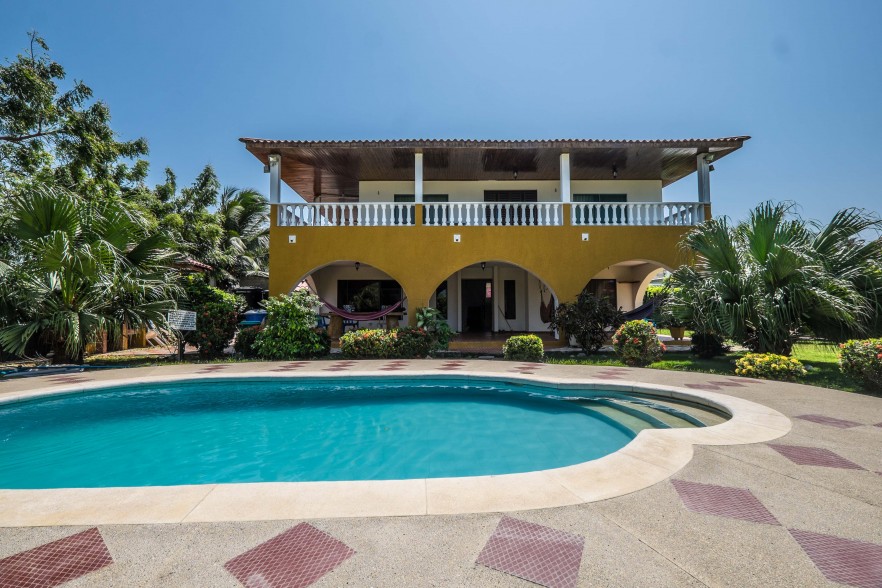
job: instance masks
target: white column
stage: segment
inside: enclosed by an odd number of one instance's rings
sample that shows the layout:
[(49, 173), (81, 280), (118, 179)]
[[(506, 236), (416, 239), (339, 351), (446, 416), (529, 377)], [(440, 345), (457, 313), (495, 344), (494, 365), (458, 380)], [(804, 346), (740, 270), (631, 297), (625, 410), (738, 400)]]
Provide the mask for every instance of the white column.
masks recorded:
[(276, 204), (280, 202), (281, 185), (280, 166), (281, 158), (279, 154), (270, 154), (268, 157), (269, 161), (270, 179), (270, 204)]
[(464, 327), (462, 319), (462, 311), (461, 288), (461, 271), (457, 271), (455, 277), (456, 301), (456, 323), (455, 330), (459, 332), (463, 331)]
[(561, 202), (567, 203), (571, 202), (571, 184), (570, 161), (570, 157), (569, 153), (560, 153), (560, 188)]
[(524, 330), (529, 333), (530, 329), (530, 274), (524, 269), (524, 295), (525, 301), (524, 320)]
[(499, 329), (499, 318), (498, 314), (499, 298), (498, 279), (499, 267), (495, 263), (492, 267), (492, 297), (491, 301), (492, 311), (492, 331), (496, 333)]
[(414, 170), (414, 197), (415, 203), (423, 203), (423, 153), (415, 153)]
[(710, 172), (709, 168), (710, 164), (708, 158), (708, 153), (697, 154), (697, 169), (698, 191), (698, 201), (704, 203), (710, 203)]

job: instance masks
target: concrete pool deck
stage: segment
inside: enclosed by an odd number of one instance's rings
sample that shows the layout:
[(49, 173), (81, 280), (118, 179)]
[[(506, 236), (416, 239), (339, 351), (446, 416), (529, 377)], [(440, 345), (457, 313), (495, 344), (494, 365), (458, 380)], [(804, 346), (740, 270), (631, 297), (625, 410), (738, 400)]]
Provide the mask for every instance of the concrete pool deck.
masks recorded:
[[(166, 366), (14, 380), (0, 383), (0, 400), (50, 386), (56, 390), (105, 383), (121, 378), (157, 379), (263, 374), (345, 376), (377, 372), (396, 376), (489, 374), (514, 379), (540, 378), (558, 385), (589, 380), (607, 387), (662, 386), (741, 406), (742, 415), (771, 419), (760, 423), (733, 423), (757, 436), (752, 439), (727, 424), (701, 430), (651, 431), (649, 446), (663, 443), (661, 465), (623, 454), (641, 467), (630, 471), (616, 463), (608, 480), (616, 484), (644, 475), (640, 484), (606, 500), (598, 489), (605, 481), (599, 470), (548, 485), (550, 474), (505, 486), (500, 493), (452, 482), (432, 500), (425, 480), (408, 481), (424, 494), (414, 502), (379, 487), (371, 500), (316, 487), (308, 513), (269, 483), (258, 493), (227, 489), (186, 486), (163, 506), (170, 515), (166, 524), (115, 524), (145, 521), (143, 495), (156, 489), (123, 489), (103, 498), (101, 517), (93, 519), (94, 507), (73, 494), (18, 501), (0, 490), (0, 558), (6, 558), (96, 526), (113, 562), (74, 580), (69, 585), (238, 585), (236, 578), (223, 564), (305, 521), (355, 552), (318, 579), (315, 586), (488, 585), (521, 585), (526, 583), (484, 557), (496, 530), (511, 518), (584, 538), (574, 575), (578, 585), (669, 586), (806, 586), (827, 585), (826, 575), (851, 571), (851, 585), (879, 585), (860, 579), (881, 565), (882, 540), (882, 452), (882, 404), (882, 399), (793, 384), (751, 381), (727, 376), (618, 368), (452, 360), (448, 361), (256, 363)], [(831, 556), (854, 551), (869, 553), (850, 567), (841, 561), (831, 567)], [(43, 512), (59, 516), (38, 527), (17, 527)], [(664, 440), (663, 434), (687, 434), (696, 431), (706, 438)], [(224, 493), (241, 493), (230, 502), (218, 501)], [(469, 514), (461, 514), (464, 497), (471, 501)], [(245, 505), (246, 512), (229, 512), (233, 504)], [(499, 503), (500, 496), (510, 501), (513, 495), (521, 502)]]

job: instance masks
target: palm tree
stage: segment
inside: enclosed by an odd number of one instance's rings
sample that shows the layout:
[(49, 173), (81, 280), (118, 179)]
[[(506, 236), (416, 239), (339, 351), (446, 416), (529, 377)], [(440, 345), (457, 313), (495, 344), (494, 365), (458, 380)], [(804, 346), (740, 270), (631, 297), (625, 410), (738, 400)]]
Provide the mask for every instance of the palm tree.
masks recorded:
[(862, 233), (880, 230), (880, 220), (863, 211), (852, 209), (840, 211), (826, 227), (806, 222), (792, 214), (793, 204), (764, 203), (752, 211), (747, 221), (731, 226), (727, 218), (712, 219), (685, 235), (682, 246), (695, 263), (673, 271), (671, 308), (681, 319), (690, 321), (698, 331), (717, 334), (734, 340), (757, 352), (790, 353), (794, 343), (801, 334), (811, 334), (836, 340), (864, 334), (879, 317), (882, 282), (879, 271), (881, 248), (878, 240), (867, 241), (861, 238)]
[(20, 356), (34, 339), (50, 344), (54, 352), (53, 363), (82, 362), (85, 347), (101, 330), (118, 337), (123, 327), (139, 328), (150, 322), (163, 326), (168, 309), (174, 308), (177, 291), (172, 263), (174, 258), (161, 234), (147, 234), (145, 219), (126, 208), (119, 200), (88, 201), (63, 189), (33, 188), (11, 199), (11, 231), (18, 240), (19, 248), (0, 276), (0, 293), (5, 325), (0, 331), (0, 346), (9, 353)]
[(237, 282), (247, 276), (267, 276), (269, 241), (268, 203), (265, 197), (255, 190), (225, 187), (221, 193), (219, 207), (217, 213), (223, 232), (220, 250), (214, 253), (214, 259), (207, 262), (226, 274), (220, 277), (222, 281)]

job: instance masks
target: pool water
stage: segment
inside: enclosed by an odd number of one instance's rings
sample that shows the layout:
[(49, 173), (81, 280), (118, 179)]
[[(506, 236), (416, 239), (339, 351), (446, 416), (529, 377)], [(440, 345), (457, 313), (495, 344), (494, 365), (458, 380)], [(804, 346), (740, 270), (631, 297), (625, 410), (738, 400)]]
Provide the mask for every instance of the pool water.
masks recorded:
[(304, 380), (303, 379), (224, 379), (119, 387), (0, 405), (0, 488), (97, 487), (295, 481), (374, 480), (489, 475), (533, 471), (566, 466), (602, 457), (625, 446), (637, 433), (617, 420), (609, 405), (592, 409), (591, 402), (570, 402), (550, 395), (554, 390), (496, 381), (434, 380)]

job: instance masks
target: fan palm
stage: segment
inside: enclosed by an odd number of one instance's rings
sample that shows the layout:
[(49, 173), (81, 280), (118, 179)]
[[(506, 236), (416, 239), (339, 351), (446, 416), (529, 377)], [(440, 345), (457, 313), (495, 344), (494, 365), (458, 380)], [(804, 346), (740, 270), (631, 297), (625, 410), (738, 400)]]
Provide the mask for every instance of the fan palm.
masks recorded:
[(0, 346), (9, 353), (21, 355), (35, 337), (52, 346), (54, 363), (82, 362), (86, 344), (102, 330), (116, 337), (124, 326), (138, 328), (149, 323), (164, 325), (167, 310), (175, 307), (175, 276), (171, 266), (173, 258), (162, 236), (147, 234), (143, 218), (128, 210), (119, 200), (87, 201), (76, 195), (60, 189), (34, 188), (12, 199), (11, 229), (21, 246), (0, 276), (0, 286), (6, 325), (0, 331)]
[(226, 186), (221, 193), (217, 214), (222, 230), (220, 246), (206, 261), (219, 271), (220, 275), (216, 276), (220, 282), (236, 283), (246, 276), (267, 276), (267, 268), (269, 245), (268, 203), (265, 197), (253, 189), (240, 189)]
[(695, 262), (673, 272), (671, 284), (675, 289), (671, 302), (673, 311), (682, 319), (690, 321), (698, 331), (715, 333), (741, 343), (755, 351), (789, 354), (796, 339), (806, 332), (836, 340), (865, 333), (878, 316), (882, 283), (878, 270), (881, 249), (878, 241), (863, 241), (861, 233), (879, 229), (879, 220), (862, 211), (851, 209), (840, 211), (826, 227), (805, 222), (792, 214), (792, 204), (764, 203), (752, 211), (747, 221), (731, 226), (726, 218), (710, 220), (686, 235), (682, 245)]

